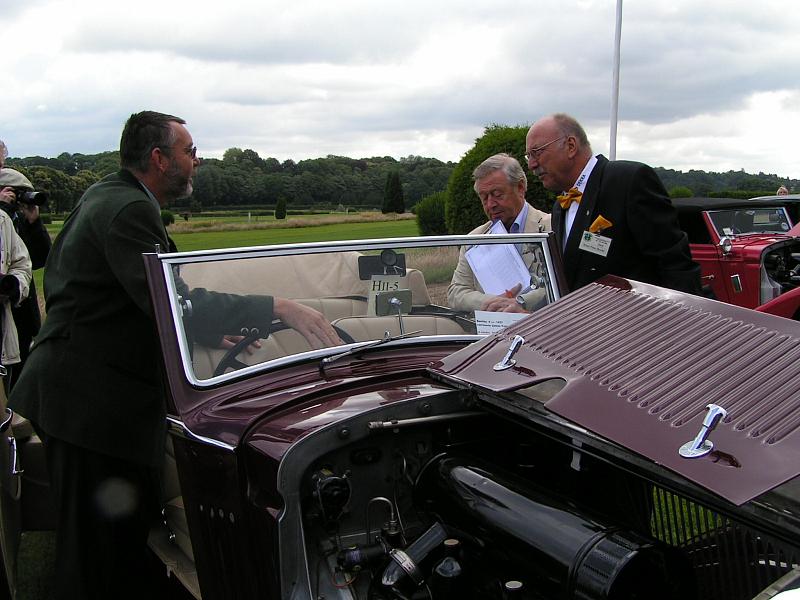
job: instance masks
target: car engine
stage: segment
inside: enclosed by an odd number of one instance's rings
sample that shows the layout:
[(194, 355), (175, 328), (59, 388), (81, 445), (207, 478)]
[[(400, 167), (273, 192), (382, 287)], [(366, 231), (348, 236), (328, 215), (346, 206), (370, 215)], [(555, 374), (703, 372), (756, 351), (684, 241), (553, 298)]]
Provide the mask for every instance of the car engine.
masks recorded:
[(800, 285), (800, 249), (793, 243), (771, 245), (763, 254), (763, 264), (770, 281), (770, 285), (775, 288), (774, 296), (784, 293)]
[(365, 598), (375, 600), (479, 598), (683, 599), (697, 597), (697, 581), (688, 554), (654, 535), (658, 499), (652, 484), (576, 450), (572, 440), (551, 433), (544, 435), (485, 412), (462, 410), (443, 417), (400, 419), (349, 424), (349, 431), (370, 431), (361, 439), (348, 441), (314, 459), (303, 476), (301, 493), (303, 530), (312, 598)]

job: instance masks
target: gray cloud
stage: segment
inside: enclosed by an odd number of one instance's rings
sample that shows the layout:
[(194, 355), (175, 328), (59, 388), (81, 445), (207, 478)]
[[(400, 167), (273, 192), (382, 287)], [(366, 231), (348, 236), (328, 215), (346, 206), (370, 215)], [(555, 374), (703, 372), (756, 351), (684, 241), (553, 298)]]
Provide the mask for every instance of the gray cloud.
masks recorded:
[[(477, 3), (458, 0), (377, 4), (363, 0), (342, 0), (336, 4), (298, 0), (290, 5), (233, 1), (225, 3), (140, 0), (136, 6), (90, 0), (78, 0), (79, 8), (37, 0), (3, 13), (11, 47), (4, 64), (5, 88), (20, 91), (4, 98), (0, 132), (13, 153), (54, 155), (64, 151), (94, 152), (116, 148), (123, 120), (133, 111), (149, 108), (185, 116), (200, 148), (211, 155), (232, 146), (253, 148), (263, 155), (298, 159), (329, 154), (427, 154), (456, 160), (489, 123), (525, 124), (554, 111), (567, 111), (583, 121), (597, 150), (607, 143), (610, 103), (614, 0), (591, 0)], [(800, 166), (791, 161), (792, 147), (777, 148), (777, 137), (791, 138), (800, 121), (800, 106), (794, 77), (800, 61), (799, 19), (790, 0), (763, 0), (757, 5), (741, 0), (672, 1), (642, 0), (625, 4), (620, 91), (620, 154), (672, 168), (764, 168), (800, 177)], [(36, 23), (40, 44), (30, 45), (23, 33)]]

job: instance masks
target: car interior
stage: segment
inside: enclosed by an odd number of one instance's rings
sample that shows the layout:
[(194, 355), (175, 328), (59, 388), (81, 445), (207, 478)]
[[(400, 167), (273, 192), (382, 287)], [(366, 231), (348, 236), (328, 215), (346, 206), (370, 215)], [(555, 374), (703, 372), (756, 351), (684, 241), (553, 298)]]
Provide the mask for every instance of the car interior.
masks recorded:
[[(364, 271), (364, 256), (356, 251), (323, 255), (310, 254), (258, 259), (245, 259), (226, 262), (223, 268), (210, 268), (207, 263), (186, 264), (181, 267), (180, 275), (190, 288), (202, 287), (208, 290), (236, 294), (268, 294), (289, 298), (319, 311), (332, 323), (345, 342), (370, 341), (412, 332), (418, 335), (461, 335), (475, 333), (469, 320), (443, 312), (434, 305), (423, 274), (419, 269), (404, 267), (393, 296), (400, 298), (405, 290), (410, 298), (409, 303), (392, 306), (369, 306), (369, 291), (372, 281)], [(293, 329), (279, 328), (260, 341), (261, 347), (240, 354), (239, 359), (247, 366), (312, 350), (305, 339)], [(211, 379), (227, 351), (194, 344), (192, 355), (193, 375), (199, 380)], [(402, 332), (398, 311), (402, 316)]]

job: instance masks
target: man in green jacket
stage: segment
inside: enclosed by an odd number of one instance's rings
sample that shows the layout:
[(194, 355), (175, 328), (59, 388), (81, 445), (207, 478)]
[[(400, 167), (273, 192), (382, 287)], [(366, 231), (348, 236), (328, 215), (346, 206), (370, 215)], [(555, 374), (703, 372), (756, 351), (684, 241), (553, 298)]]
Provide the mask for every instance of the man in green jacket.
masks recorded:
[[(9, 402), (11, 408), (31, 420), (43, 440), (58, 517), (55, 593), (57, 598), (144, 598), (147, 533), (159, 510), (159, 472), (164, 456), (165, 404), (160, 376), (159, 349), (141, 254), (171, 247), (160, 216), (160, 207), (192, 193), (192, 176), (198, 164), (196, 150), (183, 118), (147, 111), (131, 115), (124, 128), (120, 145), (121, 170), (89, 188), (69, 216), (47, 259), (44, 280), (47, 317)], [(268, 296), (237, 296), (192, 289), (193, 319), (199, 328), (210, 322), (220, 325), (219, 335), (239, 332), (243, 326), (269, 332), (273, 316), (297, 330), (316, 348), (342, 343), (322, 314), (290, 300)]]

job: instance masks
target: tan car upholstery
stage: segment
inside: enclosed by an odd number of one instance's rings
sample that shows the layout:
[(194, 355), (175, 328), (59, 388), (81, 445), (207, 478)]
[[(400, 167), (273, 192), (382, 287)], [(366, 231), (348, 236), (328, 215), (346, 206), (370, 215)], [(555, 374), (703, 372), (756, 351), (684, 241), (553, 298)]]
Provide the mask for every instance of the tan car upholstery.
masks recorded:
[[(347, 317), (336, 320), (332, 323), (352, 336), (357, 341), (375, 340), (383, 338), (387, 330), (391, 336), (400, 335), (400, 326), (398, 318), (394, 316), (371, 317), (363, 316), (361, 317)], [(452, 319), (440, 316), (420, 315), (403, 315), (404, 332), (409, 333), (418, 331), (420, 335), (465, 335), (464, 329)]]
[[(358, 252), (334, 253), (235, 260), (213, 265), (206, 263), (185, 265), (181, 267), (181, 276), (190, 287), (200, 287), (215, 291), (244, 294), (266, 294), (290, 298), (320, 311), (332, 322), (348, 317), (366, 315), (369, 282), (358, 278)], [(237, 358), (245, 364), (254, 364), (310, 350), (308, 342), (293, 330), (281, 330), (260, 341), (262, 347), (250, 353), (243, 353)], [(194, 373), (199, 380), (210, 378), (226, 351), (196, 345), (193, 354)], [(431, 303), (423, 274), (415, 269), (409, 269), (400, 284), (403, 289), (411, 289), (413, 306), (423, 306)], [(353, 336), (357, 340), (376, 338)]]
[[(358, 257), (362, 254), (355, 252), (297, 255), (256, 259), (239, 259), (211, 266), (207, 263), (190, 264), (181, 266), (181, 276), (190, 288), (200, 287), (216, 291), (244, 294), (265, 294), (295, 299), (312, 297), (317, 298), (353, 296), (367, 297), (369, 282), (359, 278), (358, 267)], [(415, 269), (409, 269), (401, 286), (412, 291), (412, 304), (417, 306), (430, 304), (431, 300), (422, 273)]]

